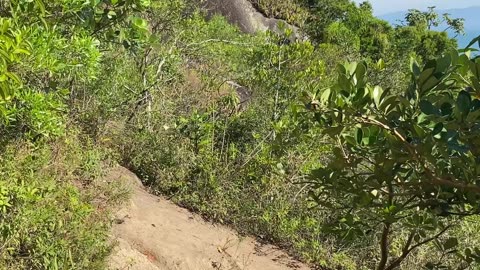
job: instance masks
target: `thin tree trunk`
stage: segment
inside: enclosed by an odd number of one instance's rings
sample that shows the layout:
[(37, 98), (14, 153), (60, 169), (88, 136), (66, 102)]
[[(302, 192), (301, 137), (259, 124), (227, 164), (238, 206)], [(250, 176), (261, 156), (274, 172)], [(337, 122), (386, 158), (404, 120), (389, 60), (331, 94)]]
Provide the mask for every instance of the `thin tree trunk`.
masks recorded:
[(391, 224), (387, 222), (383, 224), (385, 225), (384, 226), (381, 238), (380, 245), (381, 255), (381, 259), (378, 265), (377, 270), (385, 270), (388, 261), (389, 249), (388, 237), (390, 233), (390, 230)]

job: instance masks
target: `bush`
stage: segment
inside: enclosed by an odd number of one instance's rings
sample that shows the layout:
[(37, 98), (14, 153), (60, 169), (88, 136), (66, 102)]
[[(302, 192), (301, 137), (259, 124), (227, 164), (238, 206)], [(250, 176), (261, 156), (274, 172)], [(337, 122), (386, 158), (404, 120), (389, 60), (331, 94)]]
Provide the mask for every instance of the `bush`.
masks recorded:
[(290, 23), (298, 26), (302, 26), (307, 19), (309, 15), (308, 10), (304, 5), (305, 1), (301, 0), (249, 0), (257, 9), (258, 11), (262, 13), (268, 17), (282, 19)]
[[(310, 43), (281, 45), (281, 37), (269, 36), (259, 39), (251, 39), (252, 47), (245, 48), (243, 44), (203, 43), (202, 39), (208, 40), (213, 25), (225, 22), (217, 18), (210, 22), (199, 22), (188, 27), (203, 34), (186, 35), (188, 44), (199, 43), (203, 44), (195, 50), (177, 55), (190, 65), (188, 74), (181, 80), (170, 82), (166, 88), (161, 80), (156, 86), (162, 90), (161, 98), (154, 99), (151, 104), (151, 126), (145, 126), (148, 113), (146, 104), (138, 109), (135, 117), (130, 121), (121, 114), (117, 114), (115, 123), (110, 124), (99, 139), (116, 147), (124, 165), (139, 175), (154, 193), (165, 195), (182, 206), (198, 212), (208, 219), (230, 225), (243, 233), (255, 235), (264, 241), (272, 242), (282, 246), (308, 261), (331, 267), (341, 266), (354, 270), (354, 264), (347, 254), (336, 251), (329, 239), (323, 236), (322, 226), (327, 216), (323, 210), (310, 210), (311, 204), (306, 199), (308, 195), (301, 183), (306, 172), (320, 163), (317, 157), (325, 152), (328, 146), (312, 132), (302, 137), (296, 137), (309, 123), (299, 122), (289, 101), (302, 96), (303, 90), (320, 88), (316, 77), (324, 71), (323, 66)], [(251, 86), (252, 95), (248, 105), (240, 107), (235, 91), (227, 88), (213, 76), (240, 75), (239, 81)], [(228, 28), (219, 28), (224, 29), (219, 39), (234, 40), (238, 38), (236, 30)], [(272, 88), (278, 89), (279, 97), (275, 103), (275, 91), (265, 91)], [(194, 63), (186, 61), (197, 54), (201, 55)], [(226, 61), (232, 57), (238, 57), (239, 61), (232, 64)], [(307, 85), (298, 84), (304, 79), (313, 81)], [(281, 70), (273, 69), (279, 62), (282, 66)]]
[(8, 144), (5, 148), (0, 160), (0, 240), (2, 247), (0, 251), (0, 264), (3, 269), (104, 269), (104, 259), (109, 253), (110, 247), (107, 240), (110, 226), (107, 210), (99, 211), (99, 202), (94, 202), (90, 194), (95, 190), (96, 194), (103, 192), (112, 194), (116, 192), (109, 187), (99, 186), (94, 180), (101, 176), (99, 169), (102, 153), (87, 146), (81, 146), (74, 133), (71, 138), (61, 138), (51, 144), (33, 145), (20, 141)]

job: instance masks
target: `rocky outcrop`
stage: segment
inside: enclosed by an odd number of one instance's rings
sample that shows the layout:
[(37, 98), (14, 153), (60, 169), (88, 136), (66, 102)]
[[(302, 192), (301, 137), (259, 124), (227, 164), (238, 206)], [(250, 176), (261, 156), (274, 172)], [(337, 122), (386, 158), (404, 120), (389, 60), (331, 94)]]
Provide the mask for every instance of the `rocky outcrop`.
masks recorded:
[(265, 31), (269, 30), (278, 33), (283, 33), (283, 30), (278, 26), (281, 24), (293, 30), (293, 38), (298, 39), (303, 38), (298, 27), (289, 24), (283, 20), (265, 17), (264, 15), (254, 8), (252, 4), (247, 0), (202, 0), (203, 7), (208, 11), (209, 15), (220, 14), (224, 16), (233, 24), (237, 25), (245, 33), (253, 34), (259, 31)]
[(239, 105), (243, 108), (250, 102), (252, 94), (250, 89), (241, 85), (233, 81), (226, 81), (226, 84), (234, 89), (238, 96), (239, 100)]

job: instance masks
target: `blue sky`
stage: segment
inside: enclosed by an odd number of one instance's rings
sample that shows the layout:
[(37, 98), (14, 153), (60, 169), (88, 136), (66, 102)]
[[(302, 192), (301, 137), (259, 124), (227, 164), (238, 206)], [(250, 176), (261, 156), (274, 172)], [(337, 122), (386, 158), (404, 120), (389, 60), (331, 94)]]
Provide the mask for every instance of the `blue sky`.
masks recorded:
[[(480, 6), (480, 1), (476, 0), (370, 0), (374, 7), (374, 11), (375, 15), (380, 15), (393, 12), (399, 11), (403, 11), (407, 10), (411, 8), (421, 9), (425, 9), (430, 6), (435, 6), (440, 9), (463, 8), (473, 6)], [(359, 3), (365, 0), (353, 0)]]

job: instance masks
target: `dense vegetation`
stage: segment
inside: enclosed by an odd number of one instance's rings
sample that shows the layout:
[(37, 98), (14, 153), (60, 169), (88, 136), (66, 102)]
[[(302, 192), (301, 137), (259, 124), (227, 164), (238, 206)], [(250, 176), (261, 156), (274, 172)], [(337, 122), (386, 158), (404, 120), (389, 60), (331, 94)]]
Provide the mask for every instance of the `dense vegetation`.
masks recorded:
[[(311, 39), (287, 43), (286, 34), (263, 33), (245, 35), (219, 15), (207, 19), (195, 2), (179, 0), (33, 0), (0, 1), (0, 184), (0, 267), (6, 269), (102, 269), (110, 248), (107, 239), (112, 202), (124, 198), (124, 192), (118, 184), (99, 181), (107, 167), (117, 162), (135, 171), (152, 190), (208, 218), (283, 247), (301, 259), (323, 269), (475, 269), (480, 261), (479, 231), (480, 118), (480, 59), (474, 56), (476, 41), (461, 51), (445, 32), (431, 30), (442, 21), (434, 9), (423, 12), (411, 9), (403, 25), (395, 27), (373, 16), (371, 4), (356, 5), (349, 1), (251, 1), (262, 13), (287, 20), (301, 27)], [(443, 22), (459, 33), (463, 32), (461, 20), (444, 16)]]

